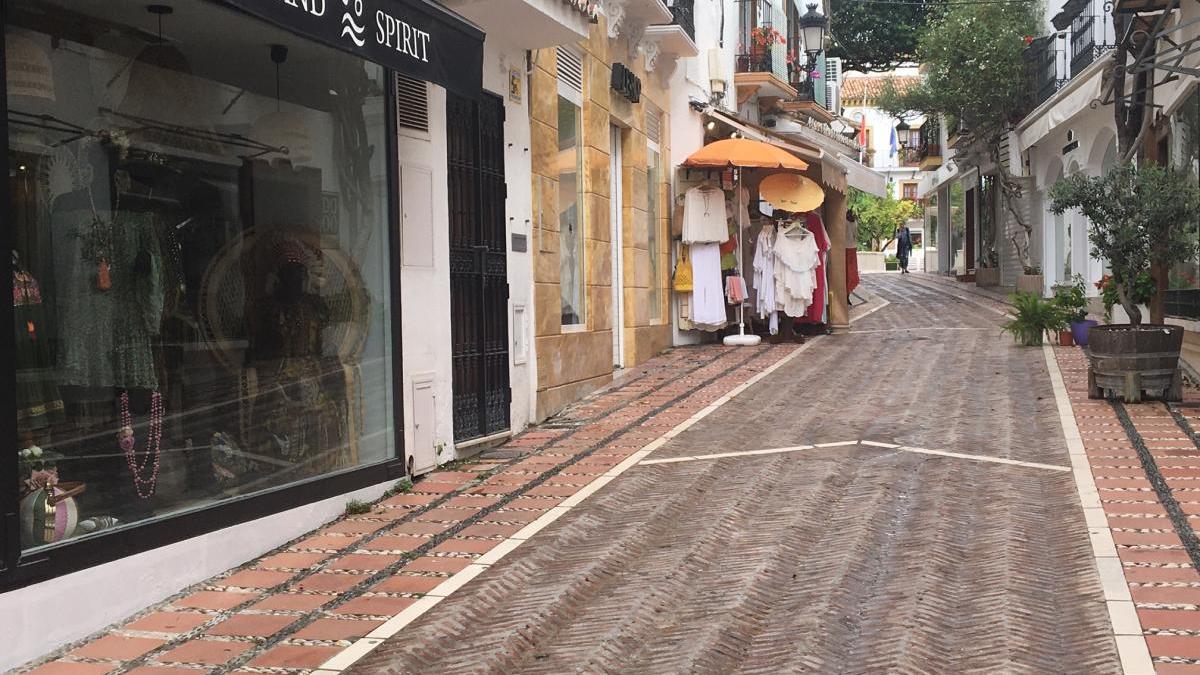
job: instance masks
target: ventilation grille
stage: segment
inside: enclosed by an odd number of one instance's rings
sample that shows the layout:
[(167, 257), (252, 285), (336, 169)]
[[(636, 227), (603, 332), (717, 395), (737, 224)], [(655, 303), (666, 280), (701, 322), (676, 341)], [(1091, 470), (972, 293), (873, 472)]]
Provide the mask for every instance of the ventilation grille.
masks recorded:
[(557, 49), (558, 77), (561, 86), (582, 96), (583, 86), (583, 68), (580, 56), (568, 49), (560, 47)]
[(662, 113), (657, 107), (648, 103), (646, 105), (646, 134), (648, 141), (657, 144), (661, 144), (663, 118)]
[(397, 123), (399, 127), (425, 132), (429, 132), (429, 109), (428, 90), (425, 82), (402, 75), (396, 74), (396, 95)]

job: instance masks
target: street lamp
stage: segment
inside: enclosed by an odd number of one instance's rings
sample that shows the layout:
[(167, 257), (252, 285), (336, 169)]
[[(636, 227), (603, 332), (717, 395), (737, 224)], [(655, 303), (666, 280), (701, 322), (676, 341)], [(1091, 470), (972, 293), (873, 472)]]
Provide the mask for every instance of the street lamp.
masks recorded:
[(808, 4), (806, 13), (799, 18), (800, 27), (805, 50), (811, 64), (815, 63), (816, 56), (822, 51), (828, 26), (828, 19), (825, 15), (818, 13), (816, 4)]

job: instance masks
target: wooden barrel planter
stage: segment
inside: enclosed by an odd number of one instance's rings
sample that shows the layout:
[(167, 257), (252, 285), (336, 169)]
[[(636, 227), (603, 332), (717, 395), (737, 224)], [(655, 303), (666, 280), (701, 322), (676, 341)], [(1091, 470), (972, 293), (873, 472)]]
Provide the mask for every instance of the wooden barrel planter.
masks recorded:
[(1089, 379), (1089, 397), (1095, 399), (1104, 398), (1106, 391), (1131, 403), (1140, 402), (1145, 394), (1158, 395), (1169, 401), (1182, 400), (1182, 379), (1178, 365), (1183, 338), (1183, 327), (1162, 325), (1106, 325), (1091, 328), (1088, 335)]

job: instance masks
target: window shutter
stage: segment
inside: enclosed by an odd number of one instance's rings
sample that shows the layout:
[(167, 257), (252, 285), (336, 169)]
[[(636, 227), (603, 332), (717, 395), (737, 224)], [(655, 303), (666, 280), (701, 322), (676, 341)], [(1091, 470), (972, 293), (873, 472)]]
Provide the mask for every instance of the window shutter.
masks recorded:
[(578, 105), (582, 105), (583, 87), (583, 66), (581, 56), (572, 50), (564, 47), (557, 47), (557, 64), (559, 93)]
[(661, 144), (663, 116), (662, 111), (652, 104), (647, 103), (645, 111), (646, 123), (646, 135), (648, 141), (657, 145)]
[(408, 77), (400, 74), (396, 74), (396, 101), (397, 123), (399, 127), (425, 132), (429, 132), (429, 105), (427, 84), (423, 81)]

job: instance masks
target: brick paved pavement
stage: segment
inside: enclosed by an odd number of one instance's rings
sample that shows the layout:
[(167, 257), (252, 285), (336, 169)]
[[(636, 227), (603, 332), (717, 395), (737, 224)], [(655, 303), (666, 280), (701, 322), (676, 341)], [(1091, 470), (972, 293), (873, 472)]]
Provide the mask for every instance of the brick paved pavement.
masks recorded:
[(633, 467), (370, 653), (350, 671), (357, 673), (675, 673), (871, 673), (875, 672), (982, 673), (1116, 673), (1120, 667), (1080, 504), (1070, 471), (1059, 418), (1042, 351), (1018, 348), (999, 334), (996, 312), (901, 277), (874, 275), (865, 282), (891, 305), (860, 320), (852, 334), (823, 338), (794, 360), (655, 451), (654, 459), (864, 439), (1051, 465), (1043, 468), (916, 454), (895, 448), (852, 446)]
[(430, 596), (447, 592), (451, 576), (624, 460), (630, 454), (797, 349), (792, 345), (738, 350), (716, 346), (677, 350), (635, 369), (613, 387), (582, 402), (556, 419), (554, 425), (520, 434), (507, 448), (529, 453), (512, 460), (479, 460), (425, 477), (409, 492), (382, 500), (368, 514), (342, 518), (245, 565), (194, 586), (128, 620), (21, 670), (39, 675), (126, 673), (157, 675), (238, 672), (309, 673), (396, 614)]

